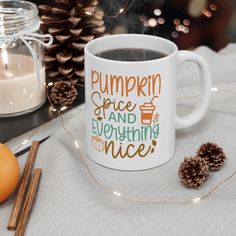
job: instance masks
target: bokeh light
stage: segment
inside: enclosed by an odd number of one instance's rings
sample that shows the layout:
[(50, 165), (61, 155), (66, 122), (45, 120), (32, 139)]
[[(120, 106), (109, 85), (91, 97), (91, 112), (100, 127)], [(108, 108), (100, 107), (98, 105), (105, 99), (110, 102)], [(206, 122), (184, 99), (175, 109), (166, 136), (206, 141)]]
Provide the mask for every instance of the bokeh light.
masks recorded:
[(216, 4), (210, 4), (210, 8), (212, 11), (216, 11), (217, 9), (217, 8)]
[(203, 9), (202, 12), (203, 15), (209, 18), (210, 16), (211, 18), (212, 14), (209, 10), (205, 9)]
[(143, 23), (144, 26), (147, 27), (149, 26), (148, 20), (145, 20)]
[(184, 27), (183, 31), (185, 34), (189, 33), (189, 28), (185, 27)]
[(176, 18), (176, 20), (175, 18), (173, 22), (175, 25), (179, 25), (181, 23), (180, 19)]
[(171, 35), (173, 38), (177, 38), (179, 36), (178, 32), (174, 31), (171, 33)]
[(161, 18), (158, 18), (157, 22), (161, 25), (165, 23), (165, 22), (164, 18), (160, 17)]
[[(105, 15), (115, 15), (120, 9), (124, 9), (123, 13), (113, 21), (104, 16), (105, 25), (109, 33), (115, 28), (115, 32), (121, 32), (126, 30), (119, 27), (116, 28), (117, 25), (125, 25), (128, 33), (133, 33), (148, 34), (171, 39), (182, 49), (195, 48), (202, 44), (205, 44), (215, 50), (218, 50), (226, 46), (228, 42), (236, 37), (236, 0), (227, 0), (223, 1), (209, 0), (188, 0), (184, 1), (170, 0), (155, 0), (115, 1), (111, 3), (109, 0), (103, 0), (105, 1), (98, 6), (104, 11)], [(128, 1), (127, 5), (124, 4)]]
[(148, 21), (148, 26), (152, 27), (156, 27), (158, 22), (157, 21), (156, 19), (152, 18), (151, 17)]
[(143, 22), (147, 19), (145, 15), (140, 15), (139, 18), (140, 21)]
[(190, 25), (190, 21), (188, 19), (184, 19), (183, 22), (183, 23), (185, 26), (189, 26)]
[(160, 16), (162, 12), (161, 11), (160, 9), (156, 9), (155, 8), (154, 13), (156, 16)]
[(177, 26), (178, 31), (183, 31), (185, 28), (185, 26), (181, 24)]

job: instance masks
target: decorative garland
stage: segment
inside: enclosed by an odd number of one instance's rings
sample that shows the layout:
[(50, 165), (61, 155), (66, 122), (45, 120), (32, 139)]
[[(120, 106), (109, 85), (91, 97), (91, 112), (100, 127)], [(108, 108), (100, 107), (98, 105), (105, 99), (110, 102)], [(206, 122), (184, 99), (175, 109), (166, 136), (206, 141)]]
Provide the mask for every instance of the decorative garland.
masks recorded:
[[(160, 204), (161, 203), (173, 203), (177, 204), (182, 203), (180, 204), (191, 203), (195, 203), (205, 199), (209, 197), (233, 177), (236, 175), (236, 170), (232, 172), (229, 176), (221, 181), (213, 188), (205, 194), (202, 195), (195, 198), (178, 200), (179, 199), (155, 199), (151, 200), (138, 198), (134, 198), (127, 195), (118, 191), (107, 186), (103, 183), (99, 181), (90, 169), (85, 159), (80, 150), (79, 142), (65, 125), (63, 119), (63, 112), (69, 108), (65, 106), (64, 106), (60, 108), (54, 108), (52, 102), (51, 104), (53, 110), (54, 110), (55, 114), (53, 118), (54, 118), (58, 116), (60, 117), (61, 126), (71, 139), (75, 148), (76, 148), (79, 157), (83, 163), (89, 175), (98, 186), (105, 191), (116, 196), (133, 202), (144, 203)], [(28, 142), (30, 138), (31, 138), (41, 129), (47, 125), (48, 125), (50, 121), (49, 121), (42, 126), (36, 129), (27, 139), (23, 141), (21, 145), (19, 145), (15, 151), (16, 151), (22, 146)], [(212, 92), (222, 91), (227, 92), (234, 93), (232, 94), (236, 95), (236, 91), (231, 90), (227, 89), (215, 88), (211, 88)], [(180, 100), (184, 98), (186, 99), (190, 99), (198, 97), (200, 95), (194, 95), (196, 96), (185, 97), (181, 97), (177, 99)], [(81, 110), (78, 111), (81, 112)]]

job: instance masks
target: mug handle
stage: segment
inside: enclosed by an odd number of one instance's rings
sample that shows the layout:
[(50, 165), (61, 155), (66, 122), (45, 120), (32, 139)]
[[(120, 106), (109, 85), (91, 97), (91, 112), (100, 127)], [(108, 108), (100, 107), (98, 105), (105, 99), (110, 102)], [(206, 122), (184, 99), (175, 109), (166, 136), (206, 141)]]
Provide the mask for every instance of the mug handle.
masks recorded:
[(201, 120), (205, 114), (207, 110), (209, 104), (211, 92), (211, 77), (209, 69), (206, 62), (202, 57), (197, 54), (190, 51), (184, 50), (180, 50), (178, 53), (178, 64), (179, 66), (183, 63), (187, 61), (191, 61), (196, 63), (198, 66), (200, 74), (200, 100), (197, 105), (193, 112), (184, 117), (178, 117), (176, 114), (176, 129), (179, 129), (186, 128), (195, 124)]

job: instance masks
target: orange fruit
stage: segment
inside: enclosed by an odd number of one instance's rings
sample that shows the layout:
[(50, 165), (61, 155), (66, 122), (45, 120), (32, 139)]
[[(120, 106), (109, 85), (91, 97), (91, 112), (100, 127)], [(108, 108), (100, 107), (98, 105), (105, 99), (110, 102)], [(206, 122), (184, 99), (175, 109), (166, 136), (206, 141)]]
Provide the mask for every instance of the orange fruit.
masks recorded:
[(19, 181), (20, 176), (20, 172), (18, 162), (15, 156), (6, 145), (2, 144), (0, 144), (0, 203), (4, 201), (13, 193), (16, 188)]

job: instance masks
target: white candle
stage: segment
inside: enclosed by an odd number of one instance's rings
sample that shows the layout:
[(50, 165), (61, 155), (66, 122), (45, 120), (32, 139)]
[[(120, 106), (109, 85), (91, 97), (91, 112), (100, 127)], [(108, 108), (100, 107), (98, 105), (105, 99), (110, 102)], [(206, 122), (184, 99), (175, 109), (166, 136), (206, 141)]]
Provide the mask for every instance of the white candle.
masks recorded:
[(37, 107), (38, 107), (44, 103), (46, 99), (45, 76), (45, 67), (40, 68), (40, 81), (38, 81), (35, 69), (33, 58), (29, 56), (13, 54), (9, 54), (3, 53), (0, 59), (0, 116), (9, 115), (13, 115), (20, 112), (26, 112)]

